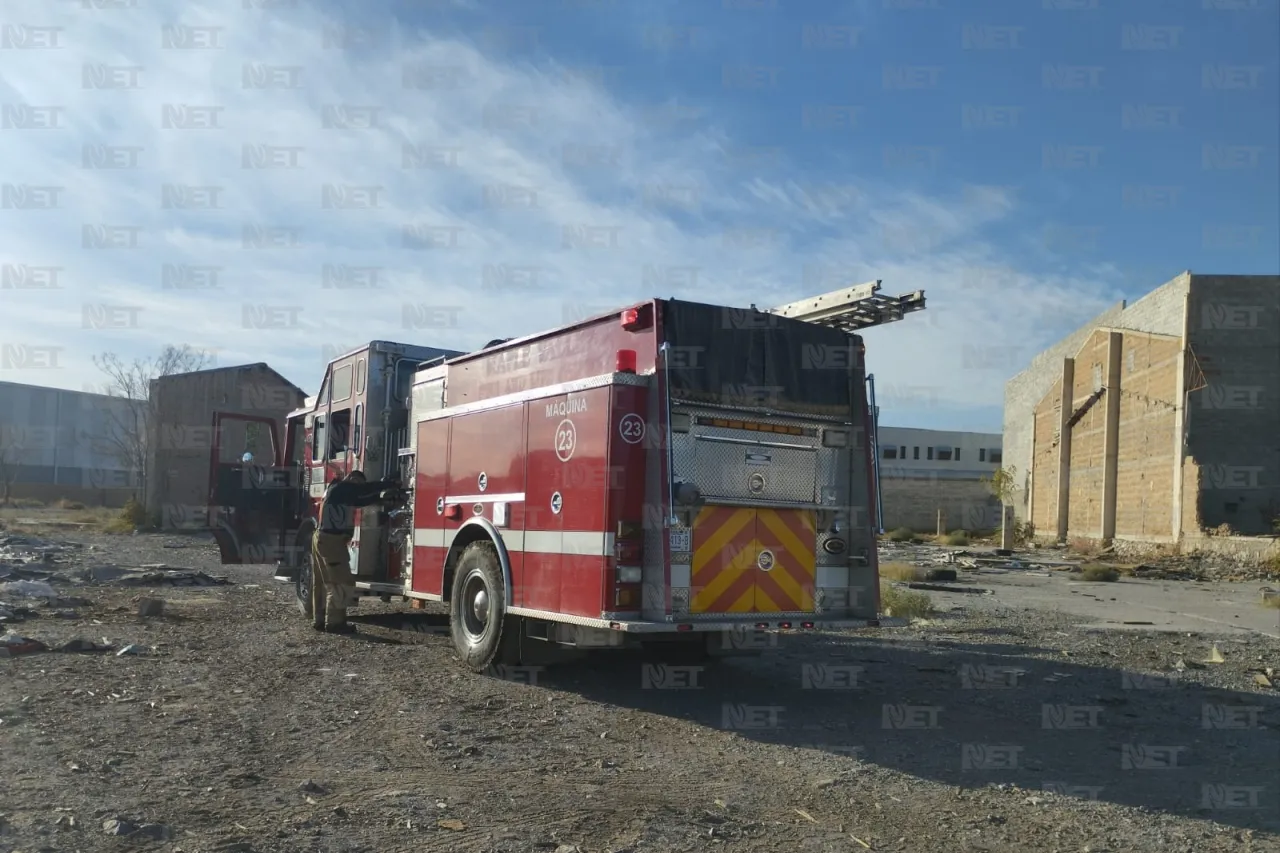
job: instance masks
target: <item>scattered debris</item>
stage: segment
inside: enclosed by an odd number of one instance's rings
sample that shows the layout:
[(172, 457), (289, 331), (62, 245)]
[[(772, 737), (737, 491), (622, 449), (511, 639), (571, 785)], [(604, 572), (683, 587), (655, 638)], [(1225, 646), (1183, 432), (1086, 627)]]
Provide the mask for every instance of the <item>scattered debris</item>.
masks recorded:
[(138, 616), (143, 618), (163, 615), (165, 608), (165, 604), (164, 600), (152, 598), (141, 598), (138, 603)]
[(80, 573), (81, 580), (92, 583), (110, 583), (126, 586), (152, 586), (161, 585), (184, 586), (210, 586), (227, 585), (231, 583), (229, 579), (210, 575), (202, 571), (169, 567), (162, 564), (150, 564), (130, 569), (114, 565), (94, 566)]
[(913, 589), (947, 592), (953, 592), (977, 594), (991, 594), (991, 590), (983, 588), (974, 588), (930, 583), (914, 582), (907, 584), (908, 588)]
[(1273, 687), (1273, 683), (1269, 677), (1261, 672), (1254, 675), (1254, 682), (1259, 686), (1267, 688)]
[(172, 837), (172, 831), (168, 826), (161, 824), (137, 824), (124, 818), (116, 818), (105, 821), (102, 825), (103, 830), (107, 835), (120, 836), (140, 836), (159, 841), (168, 840)]
[(46, 645), (37, 640), (27, 638), (15, 633), (9, 633), (0, 638), (0, 657), (14, 657), (26, 654), (31, 654), (49, 650)]
[(440, 828), (447, 829), (454, 831), (462, 831), (466, 829), (466, 825), (463, 821), (456, 819), (445, 819), (437, 822), (437, 824)]
[(57, 652), (76, 653), (84, 653), (107, 652), (114, 650), (114, 646), (108, 643), (98, 643), (80, 638), (76, 638), (68, 642), (57, 648)]
[(24, 580), (17, 580), (0, 585), (0, 592), (10, 596), (34, 598), (57, 599), (58, 595), (49, 583), (44, 581)]
[(1215, 643), (1212, 647), (1209, 657), (1202, 662), (1205, 663), (1210, 663), (1217, 664), (1224, 663), (1225, 659)]

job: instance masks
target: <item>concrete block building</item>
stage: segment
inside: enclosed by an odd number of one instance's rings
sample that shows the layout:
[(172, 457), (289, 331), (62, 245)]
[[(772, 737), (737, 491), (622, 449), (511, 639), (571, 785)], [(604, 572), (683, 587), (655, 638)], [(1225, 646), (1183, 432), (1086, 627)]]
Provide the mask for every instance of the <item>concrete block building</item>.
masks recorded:
[(1033, 522), (1038, 537), (1173, 543), (1224, 526), (1242, 535), (1270, 534), (1280, 516), (1280, 276), (1203, 275), (1185, 272), (1132, 304), (1120, 303), (1041, 354), (1006, 384), (1004, 423), (1004, 465), (1015, 466), (1019, 486), (1014, 505), (1017, 518)]
[(119, 433), (119, 425), (132, 423), (138, 403), (120, 397), (0, 381), (0, 496), (8, 483), (11, 498), (26, 498), (49, 502), (64, 498), (93, 505), (122, 506), (139, 483), (139, 472), (127, 466), (111, 438)]
[[(219, 462), (238, 461), (248, 451), (260, 462), (269, 462), (275, 451), (284, 452), (287, 413), (301, 406), (306, 398), (305, 392), (264, 363), (201, 370), (159, 378), (152, 382), (150, 392), (152, 414), (148, 442), (148, 474), (146, 504), (149, 513), (167, 528), (200, 527), (206, 523), (212, 455), (216, 446)], [(264, 418), (267, 424), (229, 418), (214, 430), (214, 413)]]
[(983, 481), (1002, 466), (1002, 438), (1000, 434), (929, 430), (912, 428), (878, 427), (878, 438), (882, 515), (883, 526), (887, 531), (905, 527), (924, 532), (934, 532), (941, 511), (945, 529), (994, 530), (1000, 523), (999, 504)]

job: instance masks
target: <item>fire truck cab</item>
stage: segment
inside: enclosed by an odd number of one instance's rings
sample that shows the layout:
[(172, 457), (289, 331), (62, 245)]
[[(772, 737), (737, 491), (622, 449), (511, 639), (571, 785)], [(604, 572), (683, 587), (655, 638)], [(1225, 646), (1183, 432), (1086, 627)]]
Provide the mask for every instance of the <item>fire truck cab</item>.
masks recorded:
[(293, 580), (303, 612), (309, 607), (309, 546), (320, 498), (328, 481), (356, 467), (374, 481), (398, 472), (411, 497), (404, 506), (362, 510), (352, 548), (352, 578), (362, 594), (447, 604), (453, 641), (462, 660), (473, 671), (528, 660), (530, 647), (600, 648), (664, 642), (710, 653), (753, 647), (760, 632), (876, 625), (879, 610), (872, 408), (868, 405), (863, 341), (847, 329), (797, 319), (782, 310), (739, 309), (668, 299), (655, 299), (540, 334), (495, 342), (469, 353), (377, 341), (332, 361), (316, 398), (289, 418), (289, 430), (270, 465), (255, 461), (223, 471), (213, 495), (224, 562), (277, 562), (282, 577)]

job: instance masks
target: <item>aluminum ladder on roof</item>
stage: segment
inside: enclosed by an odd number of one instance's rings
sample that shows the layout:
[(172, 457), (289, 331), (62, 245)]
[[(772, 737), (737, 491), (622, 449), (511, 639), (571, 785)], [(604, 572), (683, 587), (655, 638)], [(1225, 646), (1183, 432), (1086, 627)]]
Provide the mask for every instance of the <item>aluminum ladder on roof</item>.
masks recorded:
[(907, 314), (922, 310), (926, 307), (924, 291), (917, 291), (896, 297), (880, 294), (881, 279), (851, 286), (770, 309), (764, 312), (840, 329), (851, 334), (862, 329), (900, 320)]
[[(918, 291), (894, 297), (879, 294), (881, 280), (875, 280), (773, 308), (764, 312), (835, 328), (850, 334), (863, 329), (901, 320), (907, 314), (922, 310), (926, 307), (924, 292)], [(869, 439), (872, 462), (873, 489), (876, 501), (875, 529), (883, 535), (883, 504), (878, 427), (880, 410), (875, 394), (874, 376), (869, 373), (866, 377), (870, 415), (870, 434)]]

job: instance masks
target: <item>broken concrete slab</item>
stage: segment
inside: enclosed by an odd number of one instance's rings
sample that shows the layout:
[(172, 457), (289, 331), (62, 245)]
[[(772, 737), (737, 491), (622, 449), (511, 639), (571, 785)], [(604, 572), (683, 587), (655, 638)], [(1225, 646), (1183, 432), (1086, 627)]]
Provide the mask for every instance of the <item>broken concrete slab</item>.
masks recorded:
[(163, 615), (165, 608), (165, 601), (153, 598), (142, 598), (138, 603), (138, 616), (143, 618), (159, 616)]

